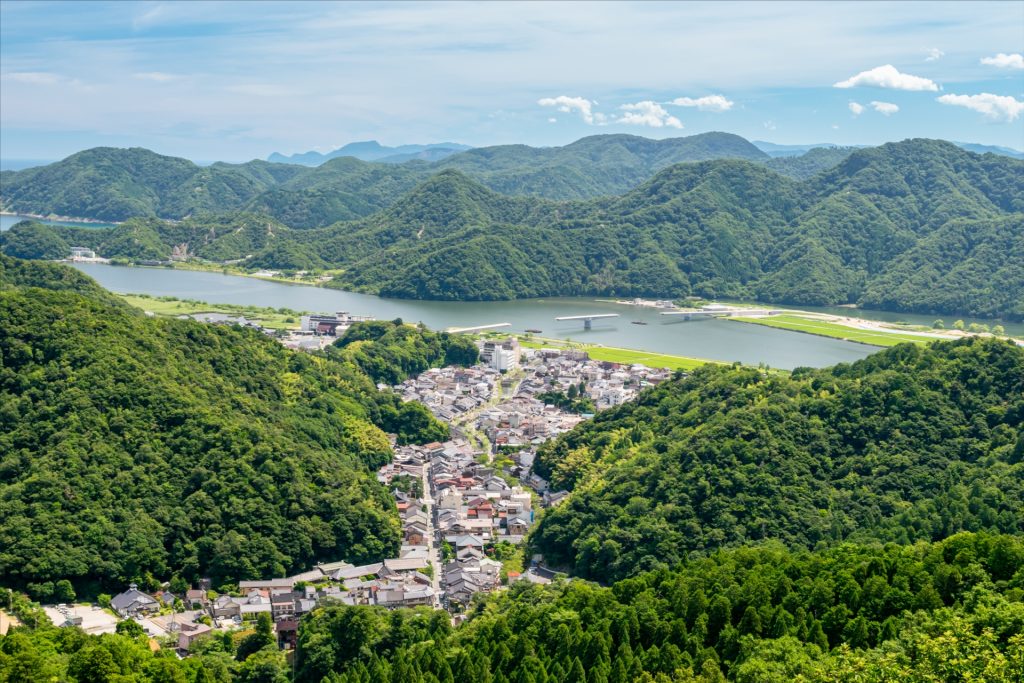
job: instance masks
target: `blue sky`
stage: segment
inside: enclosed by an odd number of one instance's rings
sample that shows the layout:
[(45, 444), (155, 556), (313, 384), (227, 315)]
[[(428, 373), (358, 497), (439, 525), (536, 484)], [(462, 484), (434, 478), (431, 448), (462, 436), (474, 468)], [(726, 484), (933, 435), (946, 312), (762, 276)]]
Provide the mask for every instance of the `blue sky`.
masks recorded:
[(479, 146), (509, 143), (560, 145), (590, 134), (627, 132), (657, 138), (720, 130), (779, 143), (874, 144), (911, 137), (932, 137), (1024, 148), (1024, 2), (800, 3), (443, 3), (32, 2), (0, 1), (0, 157), (50, 160), (96, 145), (139, 146), (200, 160), (265, 158), (270, 152), (325, 151), (354, 140), (377, 139), (386, 144), (451, 141)]

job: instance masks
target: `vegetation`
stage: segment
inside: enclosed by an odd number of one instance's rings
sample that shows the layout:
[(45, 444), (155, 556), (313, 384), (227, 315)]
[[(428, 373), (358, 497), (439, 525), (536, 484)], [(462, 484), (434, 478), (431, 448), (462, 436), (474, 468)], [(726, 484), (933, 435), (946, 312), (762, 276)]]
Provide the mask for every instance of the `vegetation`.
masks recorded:
[[(252, 329), (147, 317), (69, 267), (3, 258), (0, 265), (0, 473), (0, 572), (7, 584), (25, 588), (39, 598), (50, 598), (63, 578), (86, 595), (135, 580), (147, 584), (150, 576), (212, 577), (215, 583), (278, 575), (324, 560), (370, 561), (395, 552), (401, 540), (393, 500), (372, 474), (392, 456), (384, 431), (397, 433), (405, 441), (431, 441), (446, 429), (417, 404), (403, 404), (394, 394), (378, 392), (372, 380), (354, 361), (290, 352)], [(418, 331), (411, 327), (406, 338), (413, 345)]]
[(269, 619), (260, 621), (256, 632), (237, 643), (232, 633), (215, 633), (194, 643), (189, 659), (179, 659), (171, 646), (154, 651), (150, 646), (157, 643), (149, 638), (137, 622), (128, 620), (118, 623), (115, 634), (88, 635), (79, 628), (56, 628), (37, 603), (30, 603), (25, 596), (0, 588), (0, 605), (13, 604), (15, 612), (25, 626), (13, 629), (5, 636), (0, 636), (0, 683), (24, 683), (40, 681), (70, 681), (81, 683), (287, 683), (290, 678), (284, 654), (278, 650)]
[(767, 167), (781, 174), (796, 180), (806, 180), (825, 170), (832, 169), (857, 150), (853, 147), (820, 147), (813, 148), (802, 154), (793, 156), (774, 157), (764, 162)]
[[(371, 171), (352, 159), (338, 159), (303, 173), (321, 173), (328, 188), (357, 186), (361, 197), (375, 196), (368, 187), (378, 182), (390, 205), (359, 208), (360, 218), (317, 229), (290, 230), (267, 217), (196, 218), (175, 225), (152, 221), (82, 234), (73, 228), (23, 229), (4, 238), (9, 253), (54, 253), (65, 242), (98, 247), (102, 256), (135, 258), (165, 256), (173, 246), (186, 245), (190, 254), (216, 260), (244, 259), (246, 267), (300, 270), (341, 269), (329, 286), (407, 298), (485, 300), (557, 295), (586, 295), (735, 298), (804, 305), (854, 303), (890, 310), (1024, 318), (1024, 162), (1006, 157), (974, 154), (942, 141), (912, 140), (854, 151), (836, 165), (797, 183), (762, 164), (736, 151), (719, 135), (712, 160), (672, 165), (687, 138), (657, 142), (623, 136), (589, 138), (550, 152), (553, 166), (546, 166), (541, 151), (515, 147), (472, 150), (446, 158), (420, 176), (398, 177), (407, 166), (387, 164)], [(625, 191), (641, 176), (650, 180), (619, 197), (554, 202), (547, 198), (592, 197), (588, 183), (617, 167), (619, 156), (644, 172), (610, 174), (630, 181), (619, 190), (599, 181), (592, 192)], [(321, 192), (312, 176), (297, 175), (281, 184), (303, 192)], [(282, 195), (280, 206), (301, 213), (301, 204)], [(328, 189), (325, 200), (336, 201), (342, 190)], [(322, 221), (302, 218), (295, 225), (323, 225)], [(267, 205), (246, 204), (253, 210), (273, 210)], [(584, 183), (560, 185), (567, 177)]]
[(99, 147), (77, 153), (60, 162), (5, 175), (2, 192), (4, 209), (25, 213), (49, 214), (114, 221), (143, 216), (179, 218), (202, 212), (220, 212), (237, 210), (266, 188), (302, 168), (274, 165), (256, 161), (241, 165), (219, 164), (203, 168), (187, 160), (160, 155), (141, 148), (122, 149)]
[(909, 546), (847, 545), (819, 552), (789, 551), (775, 545), (727, 551), (620, 582), (607, 589), (576, 580), (542, 588), (525, 582), (476, 603), (467, 623), (453, 630), (445, 616), (427, 610), (390, 612), (366, 607), (320, 609), (302, 623), (296, 660), (297, 682), (482, 681), (493, 683), (587, 681), (618, 683), (676, 681), (773, 683), (851, 680), (984, 680), (994, 683), (1015, 681), (1022, 673), (1024, 610), (1022, 595), (1024, 548), (1019, 537), (961, 534), (940, 543)]
[(281, 308), (276, 308), (221, 303), (213, 304), (206, 302), (188, 299), (183, 300), (172, 296), (152, 296), (144, 294), (118, 294), (126, 303), (157, 315), (177, 317), (183, 315), (191, 315), (201, 313), (219, 313), (232, 316), (241, 316), (258, 323), (265, 327), (284, 330), (299, 327), (302, 312)]
[(376, 381), (394, 385), (429, 368), (456, 365), (466, 367), (476, 364), (480, 358), (477, 346), (471, 337), (443, 332), (433, 332), (420, 325), (406, 325), (399, 319), (392, 321), (371, 321), (354, 323), (333, 345), (335, 354), (351, 360)]
[(556, 567), (567, 567), (579, 576), (609, 581), (649, 569), (675, 565), (693, 553), (774, 538), (792, 547), (813, 547), (846, 539), (909, 542), (944, 538), (963, 529), (1024, 533), (1024, 350), (1008, 341), (970, 338), (923, 347), (902, 344), (857, 362), (824, 370), (797, 369), (790, 375), (768, 375), (753, 369), (707, 365), (643, 393), (636, 401), (602, 413), (540, 449), (534, 469), (551, 481), (552, 488), (573, 490), (567, 502), (545, 513), (531, 537), (532, 546)]
[(895, 331), (884, 331), (861, 329), (838, 323), (796, 315), (783, 314), (773, 316), (752, 318), (732, 317), (728, 320), (754, 324), (852, 341), (882, 347), (894, 346), (903, 343), (925, 344), (935, 339), (931, 337)]
[(766, 159), (766, 155), (740, 137), (720, 132), (659, 141), (625, 135), (592, 136), (562, 148), (532, 148), (520, 145), (482, 148), (447, 157), (438, 163), (374, 163), (343, 156), (314, 167), (257, 161), (240, 164), (217, 163), (204, 168), (184, 159), (159, 155), (144, 149), (95, 148), (78, 153), (56, 164), (3, 174), (2, 207), (15, 212), (120, 221), (135, 217), (182, 218), (243, 210), (261, 212), (293, 228), (317, 227), (366, 216), (389, 205), (440, 168), (460, 169), (498, 192), (562, 199), (588, 198), (627, 191), (673, 163), (719, 158)]
[(566, 392), (558, 391), (551, 391), (538, 394), (535, 398), (549, 405), (554, 405), (568, 412), (579, 414), (592, 414), (596, 413), (595, 405), (590, 397), (584, 394), (582, 388), (571, 384)]

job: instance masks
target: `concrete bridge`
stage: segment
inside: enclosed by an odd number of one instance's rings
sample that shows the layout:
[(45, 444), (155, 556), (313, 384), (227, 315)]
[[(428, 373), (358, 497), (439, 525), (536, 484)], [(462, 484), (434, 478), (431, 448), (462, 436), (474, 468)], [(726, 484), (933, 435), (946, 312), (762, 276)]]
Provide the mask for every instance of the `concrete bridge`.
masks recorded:
[(462, 328), (447, 328), (445, 332), (455, 334), (462, 333), (474, 333), (503, 328), (511, 326), (511, 323), (505, 322), (504, 323), (500, 323), (478, 326)]
[(620, 314), (592, 314), (590, 315), (564, 316), (555, 318), (556, 321), (567, 321), (582, 320), (584, 323), (584, 330), (592, 330), (592, 320), (620, 317)]

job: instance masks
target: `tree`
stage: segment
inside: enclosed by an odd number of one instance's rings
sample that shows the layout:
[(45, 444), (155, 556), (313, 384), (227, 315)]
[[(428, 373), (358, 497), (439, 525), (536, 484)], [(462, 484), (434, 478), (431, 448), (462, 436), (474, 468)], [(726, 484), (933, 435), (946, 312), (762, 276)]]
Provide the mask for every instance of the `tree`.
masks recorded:
[(265, 612), (258, 614), (255, 632), (247, 636), (239, 645), (236, 654), (237, 661), (244, 662), (253, 654), (276, 644), (276, 639), (273, 633), (273, 623), (269, 614)]
[(943, 320), (941, 319), (937, 319), (933, 322), (932, 327), (934, 329), (943, 329), (945, 328), (945, 324)]
[(66, 579), (56, 581), (53, 594), (53, 599), (60, 603), (73, 603), (76, 598), (76, 594), (70, 581)]
[(111, 677), (119, 673), (119, 669), (110, 651), (100, 646), (91, 646), (82, 648), (73, 654), (68, 663), (68, 673), (79, 683), (108, 683)]
[(176, 595), (183, 597), (189, 588), (189, 583), (176, 573), (171, 579), (169, 583), (169, 590)]
[(992, 335), (1001, 336), (1005, 335), (1005, 329), (1003, 325), (997, 324), (992, 326), (991, 331)]
[(116, 625), (115, 630), (117, 634), (133, 639), (147, 635), (144, 629), (139, 623), (132, 619), (120, 620)]
[(952, 327), (957, 330), (964, 331), (965, 329), (965, 322), (961, 319), (959, 319), (954, 322)]

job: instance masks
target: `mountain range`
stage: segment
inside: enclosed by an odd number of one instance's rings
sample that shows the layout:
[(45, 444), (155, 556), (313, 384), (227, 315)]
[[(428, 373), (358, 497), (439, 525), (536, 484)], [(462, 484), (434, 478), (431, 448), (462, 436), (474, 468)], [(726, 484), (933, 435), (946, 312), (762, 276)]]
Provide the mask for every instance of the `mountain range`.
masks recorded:
[(384, 146), (375, 140), (349, 143), (325, 154), (314, 151), (289, 155), (273, 152), (266, 160), (273, 163), (299, 164), (306, 166), (318, 166), (325, 162), (335, 158), (349, 156), (365, 161), (379, 161), (387, 163), (400, 163), (415, 159), (430, 161), (437, 161), (445, 157), (458, 152), (473, 149), (469, 146), (456, 143), (409, 144), (392, 147)]
[(562, 148), (501, 147), (474, 149), (434, 163), (381, 164), (342, 157), (314, 169), (258, 161), (204, 168), (142, 150), (91, 149), (56, 165), (4, 176), (4, 207), (67, 214), (71, 204), (89, 207), (97, 217), (173, 214), (182, 221), (135, 218), (112, 230), (78, 230), (27, 223), (4, 235), (4, 250), (23, 257), (53, 258), (72, 244), (95, 247), (104, 257), (166, 260), (174, 246), (204, 260), (241, 260), (244, 267), (292, 270), (335, 269), (332, 285), (391, 296), (433, 299), (480, 300), (562, 295), (737, 297), (803, 305), (857, 304), (891, 310), (1020, 318), (1024, 311), (1024, 162), (993, 154), (977, 155), (943, 141), (911, 140), (866, 149), (822, 148), (798, 157), (771, 158), (737, 135), (710, 134), (658, 141), (622, 135), (589, 137)]
[(139, 216), (157, 216), (175, 220), (190, 216), (244, 210), (267, 214), (294, 228), (318, 227), (367, 215), (385, 207), (431, 175), (443, 169), (458, 169), (500, 193), (560, 199), (580, 199), (624, 192), (647, 180), (658, 170), (675, 163), (721, 158), (738, 158), (767, 161), (768, 157), (742, 138), (723, 132), (657, 141), (626, 135), (591, 136), (564, 147), (542, 148), (514, 145), (472, 149), (429, 164), (422, 161), (395, 163), (367, 162), (348, 156), (334, 158), (314, 168), (255, 160), (242, 164), (217, 163), (202, 167), (185, 159), (163, 156), (144, 149), (93, 148), (48, 166), (0, 173), (0, 207), (7, 211), (46, 215), (53, 214), (117, 222)]

